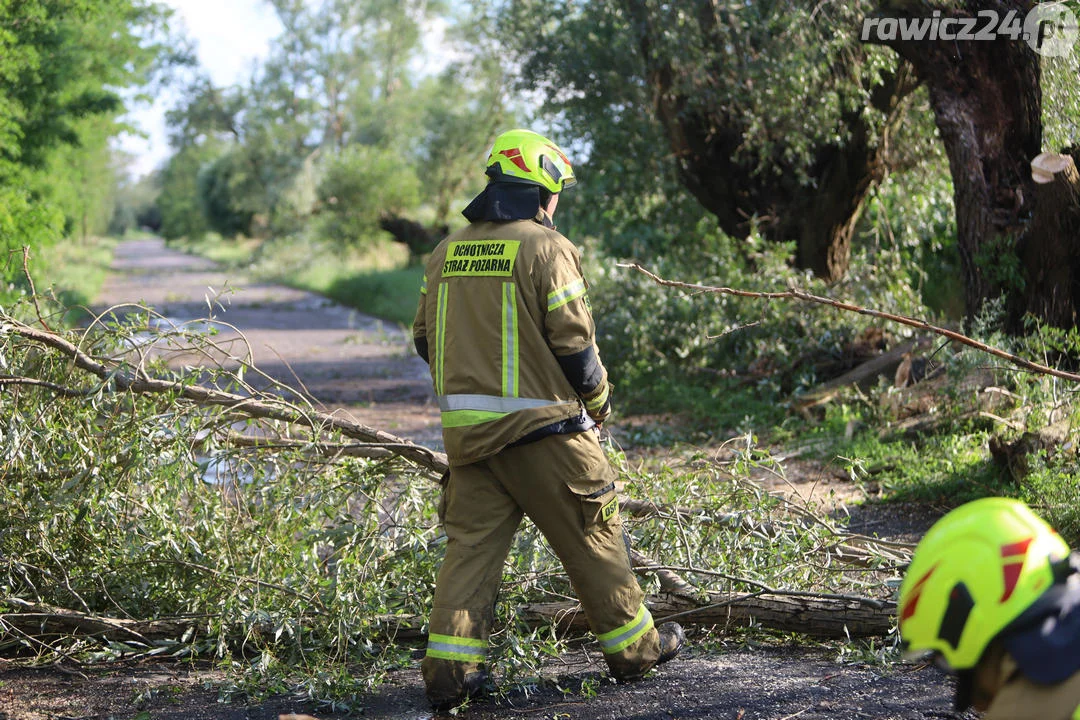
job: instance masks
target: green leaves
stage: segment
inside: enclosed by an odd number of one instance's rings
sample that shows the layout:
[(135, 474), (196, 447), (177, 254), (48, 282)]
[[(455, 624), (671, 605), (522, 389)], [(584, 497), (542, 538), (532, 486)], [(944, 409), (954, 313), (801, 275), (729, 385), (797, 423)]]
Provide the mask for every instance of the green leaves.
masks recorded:
[[(121, 129), (114, 119), (124, 111), (117, 89), (146, 82), (162, 48), (153, 27), (165, 10), (149, 0), (30, 0), (0, 4), (0, 254), (25, 246), (39, 248), (65, 234), (85, 235), (104, 231), (112, 212), (113, 190), (117, 182), (117, 169), (109, 142)], [(9, 298), (20, 282), (21, 268), (18, 263), (4, 263), (0, 275), (0, 302)]]

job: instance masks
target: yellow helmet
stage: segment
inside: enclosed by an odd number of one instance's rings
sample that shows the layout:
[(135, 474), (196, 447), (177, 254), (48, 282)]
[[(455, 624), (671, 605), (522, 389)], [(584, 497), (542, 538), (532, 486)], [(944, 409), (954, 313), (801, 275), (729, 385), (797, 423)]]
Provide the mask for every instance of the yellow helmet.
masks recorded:
[(937, 652), (955, 670), (973, 669), (992, 640), (1055, 583), (1054, 564), (1069, 558), (1069, 547), (1061, 537), (1021, 501), (1004, 498), (985, 498), (957, 507), (934, 524), (919, 543), (900, 588), (898, 610), (900, 632), (904, 644), (910, 652)]
[(553, 193), (557, 193), (576, 184), (574, 172), (569, 160), (559, 147), (547, 138), (529, 130), (515, 129), (502, 134), (495, 140), (487, 161), (487, 174), (494, 180), (538, 185)]

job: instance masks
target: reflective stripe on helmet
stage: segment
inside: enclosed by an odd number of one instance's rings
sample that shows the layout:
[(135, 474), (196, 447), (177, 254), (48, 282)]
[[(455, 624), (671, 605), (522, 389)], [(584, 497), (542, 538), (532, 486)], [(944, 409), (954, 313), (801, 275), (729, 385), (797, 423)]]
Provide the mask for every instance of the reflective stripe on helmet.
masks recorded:
[(522, 129), (506, 131), (496, 139), (489, 153), (486, 172), (492, 178), (501, 182), (515, 182), (537, 185), (553, 193), (557, 193), (576, 184), (573, 168), (564, 152), (553, 142), (534, 132)]
[(644, 636), (653, 626), (652, 616), (645, 606), (641, 605), (635, 618), (623, 626), (597, 636), (602, 650), (605, 654), (613, 654), (622, 651)]
[(1055, 563), (1069, 556), (1069, 545), (1023, 501), (1000, 497), (988, 497), (972, 501), (950, 511), (929, 529), (917, 546), (899, 591), (898, 609), (901, 638), (911, 652), (937, 652), (957, 671), (972, 669), (998, 634), (1044, 595), (1055, 582)]
[(482, 662), (486, 656), (487, 642), (480, 639), (461, 637), (431, 633), (429, 639), (426, 653), (427, 657), (449, 660), (469, 662)]

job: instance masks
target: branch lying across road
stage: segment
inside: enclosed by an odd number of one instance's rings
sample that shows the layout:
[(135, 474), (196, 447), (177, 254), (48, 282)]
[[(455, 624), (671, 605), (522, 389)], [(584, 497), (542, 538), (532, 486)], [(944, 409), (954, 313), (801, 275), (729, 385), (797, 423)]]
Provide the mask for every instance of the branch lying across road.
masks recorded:
[[(444, 454), (354, 421), (347, 414), (318, 412), (298, 394), (299, 401), (275, 393), (290, 390), (278, 383), (271, 392), (243, 383), (243, 374), (219, 366), (192, 374), (155, 376), (149, 359), (161, 360), (150, 342), (130, 349), (137, 357), (134, 363), (125, 345), (116, 355), (80, 337), (22, 323), (0, 312), (0, 334), (14, 337), (25, 347), (63, 358), (63, 375), (57, 383), (31, 377), (33, 364), (0, 376), (0, 392), (38, 392), (93, 401), (102, 396), (127, 394), (166, 397), (170, 403), (206, 414), (209, 407), (218, 411), (191, 441), (194, 450), (203, 442), (264, 453), (301, 451), (330, 462), (342, 457), (401, 458), (413, 464), (432, 480), (440, 479), (449, 467)], [(757, 624), (827, 637), (889, 633), (892, 611), (880, 600), (775, 587), (702, 568), (661, 563), (631, 549), (635, 572), (658, 579), (663, 594), (648, 599), (656, 617), (676, 616), (700, 624)], [(622, 511), (627, 517), (665, 519), (723, 529), (731, 534), (758, 535), (772, 543), (820, 524), (828, 531), (807, 554), (820, 554), (828, 564), (841, 560), (847, 572), (854, 565), (876, 568), (906, 563), (909, 548), (843, 532), (804, 509), (786, 508), (792, 519), (753, 519), (744, 514), (706, 512), (674, 504), (667, 505), (622, 498)], [(103, 617), (90, 613), (59, 609), (11, 599), (2, 603), (14, 612), (0, 612), (0, 636), (7, 630), (25, 640), (60, 649), (71, 638), (95, 637), (143, 647), (145, 652), (160, 652), (159, 639), (172, 647), (200, 621), (182, 618), (141, 621)], [(316, 595), (291, 590), (283, 583), (225, 573), (203, 563), (149, 558), (144, 562), (173, 563), (221, 581), (296, 595), (315, 614), (326, 612)], [(536, 624), (585, 622), (575, 606), (535, 604), (522, 608)], [(387, 637), (408, 637), (422, 633), (423, 620), (412, 626), (407, 618), (388, 618), (379, 630)], [(721, 592), (689, 582), (683, 576), (697, 583), (711, 575), (748, 586), (754, 593)], [(234, 429), (246, 419), (267, 420), (283, 424), (242, 433)], [(195, 337), (191, 350), (210, 358), (217, 346), (204, 336)], [(250, 359), (230, 357), (251, 373)], [(219, 390), (221, 379), (238, 382)], [(184, 335), (168, 334), (169, 343)]]
[(924, 320), (876, 310), (809, 293), (791, 285), (787, 291), (777, 292), (760, 292), (682, 282), (664, 279), (636, 263), (617, 263), (618, 267), (633, 269), (643, 274), (662, 286), (679, 288), (697, 293), (722, 294), (739, 297), (770, 300), (781, 299), (792, 299), (831, 307), (841, 310), (894, 322), (936, 334), (983, 352), (1005, 360), (1021, 368), (1035, 373), (1048, 375), (1075, 382), (1080, 382), (1080, 375), (1060, 370), (1037, 363), (995, 347), (988, 345), (952, 330), (931, 324)]
[[(690, 625), (759, 625), (785, 631), (794, 631), (821, 638), (884, 636), (892, 630), (893, 604), (860, 597), (789, 591), (771, 592), (765, 588), (759, 592), (699, 592), (695, 598), (673, 593), (662, 593), (646, 597), (646, 604), (658, 622), (671, 618)], [(0, 603), (18, 608), (10, 612), (0, 612), (0, 629), (42, 648), (55, 649), (59, 643), (76, 639), (94, 639), (104, 642), (131, 644), (132, 653), (159, 652), (183, 645), (192, 635), (205, 629), (207, 617), (178, 617), (147, 620), (116, 618), (1, 597)], [(517, 616), (533, 627), (555, 624), (562, 632), (587, 632), (589, 627), (579, 604), (572, 601), (521, 604), (517, 609)], [(425, 638), (426, 618), (412, 615), (383, 615), (374, 618), (378, 635), (385, 639), (420, 640)]]
[[(4, 317), (0, 332), (10, 332), (59, 352), (71, 361), (74, 367), (96, 377), (97, 385), (91, 392), (101, 388), (138, 394), (170, 394), (202, 406), (217, 406), (239, 411), (253, 418), (281, 421), (307, 427), (317, 431), (336, 430), (345, 436), (368, 444), (373, 447), (382, 447), (439, 477), (448, 469), (446, 455), (389, 433), (362, 424), (337, 414), (330, 414), (299, 406), (268, 394), (259, 397), (242, 395), (196, 385), (191, 382), (153, 378), (142, 371), (134, 371), (125, 363), (113, 361), (103, 362), (91, 356), (60, 334), (28, 326), (9, 317)], [(35, 384), (68, 396), (84, 393), (75, 388), (49, 385), (26, 378), (10, 378), (10, 384)]]

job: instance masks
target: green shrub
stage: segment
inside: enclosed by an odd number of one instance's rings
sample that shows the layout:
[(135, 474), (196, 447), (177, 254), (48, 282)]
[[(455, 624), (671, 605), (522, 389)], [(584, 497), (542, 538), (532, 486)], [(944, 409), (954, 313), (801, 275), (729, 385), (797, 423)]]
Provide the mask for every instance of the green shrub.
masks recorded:
[[(634, 411), (681, 411), (740, 429), (761, 428), (783, 421), (788, 400), (821, 381), (816, 366), (842, 361), (854, 337), (878, 321), (859, 315), (790, 299), (770, 300), (663, 287), (636, 271), (615, 267), (616, 261), (602, 256), (589, 258), (590, 295), (597, 321), (599, 345), (621, 399)], [(788, 266), (792, 246), (762, 241), (756, 234), (741, 242), (725, 236), (703, 221), (698, 229), (699, 245), (673, 249), (647, 269), (667, 279), (754, 292), (783, 292), (792, 284), (811, 292), (903, 314), (925, 314), (898, 254), (875, 248), (873, 258), (860, 253), (848, 278), (831, 288)]]
[(420, 182), (413, 168), (402, 163), (398, 154), (394, 150), (362, 145), (351, 145), (329, 160), (317, 191), (321, 212), (319, 223), (319, 235), (342, 246), (361, 246), (369, 244), (381, 234), (379, 222), (384, 214), (396, 215), (416, 207), (420, 201)]

